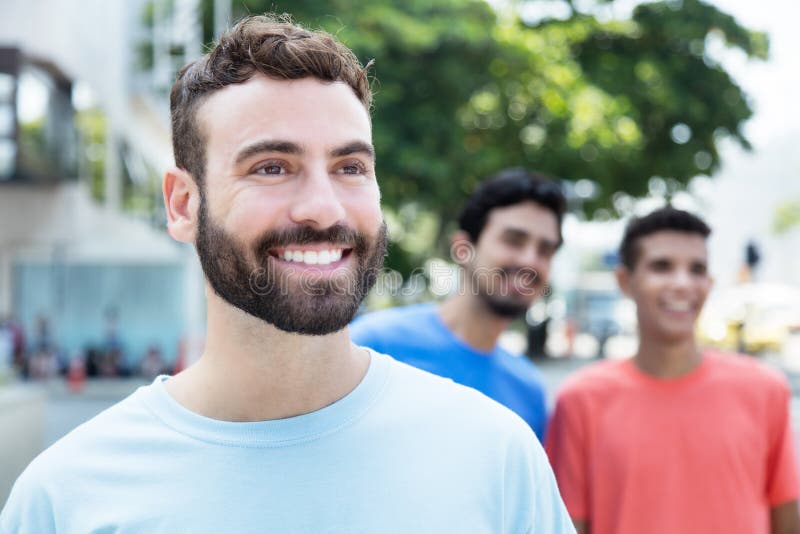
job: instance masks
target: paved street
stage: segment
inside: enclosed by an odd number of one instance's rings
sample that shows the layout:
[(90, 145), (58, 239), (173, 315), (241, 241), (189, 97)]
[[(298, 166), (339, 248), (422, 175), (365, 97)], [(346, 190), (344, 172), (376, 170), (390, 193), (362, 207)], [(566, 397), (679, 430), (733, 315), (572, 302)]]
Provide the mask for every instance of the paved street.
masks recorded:
[(76, 394), (69, 391), (64, 383), (55, 383), (47, 385), (48, 399), (46, 406), (43, 439), (43, 448), (47, 447), (76, 427), (124, 398), (146, 382), (140, 379), (110, 380), (89, 380), (83, 392)]

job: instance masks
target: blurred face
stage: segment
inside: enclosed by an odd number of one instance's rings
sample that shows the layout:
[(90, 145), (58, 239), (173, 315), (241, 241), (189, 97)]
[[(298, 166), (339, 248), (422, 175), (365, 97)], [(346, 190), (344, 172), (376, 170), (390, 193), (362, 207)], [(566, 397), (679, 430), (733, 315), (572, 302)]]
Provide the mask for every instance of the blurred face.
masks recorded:
[(196, 246), (206, 278), (214, 291), (228, 303), (287, 332), (320, 335), (338, 331), (349, 323), (374, 280), (385, 254), (385, 231), (379, 206), (379, 192), (375, 176), (369, 115), (349, 87), (341, 83), (325, 83), (311, 78), (285, 82), (258, 76), (243, 84), (229, 86), (211, 95), (198, 111), (198, 122), (206, 140), (206, 177), (199, 213)]
[(558, 222), (552, 211), (532, 201), (528, 201), (513, 205), (493, 209), (488, 216), (486, 224), (475, 245), (474, 256), (464, 263), (467, 283), (473, 294), (484, 302), (491, 311), (500, 316), (512, 318), (524, 314), (536, 297), (540, 295), (548, 280), (552, 259), (559, 246)]
[(621, 289), (635, 301), (641, 336), (672, 342), (678, 342), (693, 338), (695, 324), (712, 284), (707, 265), (707, 250), (705, 238), (701, 235), (674, 231), (661, 231), (644, 237), (638, 240), (639, 256), (632, 273), (623, 267), (618, 272)]

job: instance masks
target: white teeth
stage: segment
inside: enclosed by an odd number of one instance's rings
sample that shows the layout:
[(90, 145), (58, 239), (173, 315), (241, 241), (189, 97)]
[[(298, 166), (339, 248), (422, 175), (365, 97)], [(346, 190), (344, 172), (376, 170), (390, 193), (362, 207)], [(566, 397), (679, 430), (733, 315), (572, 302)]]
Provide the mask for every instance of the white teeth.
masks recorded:
[(666, 307), (671, 310), (680, 312), (691, 311), (691, 304), (687, 302), (669, 302), (671, 303), (666, 303)]
[(302, 263), (310, 265), (327, 265), (339, 261), (342, 257), (343, 253), (342, 249), (329, 249), (331, 250), (309, 251), (285, 251), (281, 256), (284, 261)]

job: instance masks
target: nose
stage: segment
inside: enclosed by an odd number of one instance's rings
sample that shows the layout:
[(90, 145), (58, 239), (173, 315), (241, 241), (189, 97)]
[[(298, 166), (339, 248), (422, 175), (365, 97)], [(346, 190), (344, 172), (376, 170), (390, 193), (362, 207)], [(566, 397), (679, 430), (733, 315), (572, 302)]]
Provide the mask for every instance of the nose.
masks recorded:
[(290, 218), (295, 223), (309, 226), (320, 229), (328, 228), (342, 221), (345, 216), (345, 210), (341, 202), (330, 177), (327, 172), (321, 169), (312, 169), (302, 175), (290, 211)]
[(519, 258), (521, 265), (532, 268), (536, 268), (539, 266), (540, 256), (538, 252), (537, 248), (535, 244), (531, 244), (524, 248)]
[(676, 269), (671, 279), (672, 285), (676, 288), (682, 289), (689, 288), (692, 283), (692, 277), (690, 273), (687, 269)]

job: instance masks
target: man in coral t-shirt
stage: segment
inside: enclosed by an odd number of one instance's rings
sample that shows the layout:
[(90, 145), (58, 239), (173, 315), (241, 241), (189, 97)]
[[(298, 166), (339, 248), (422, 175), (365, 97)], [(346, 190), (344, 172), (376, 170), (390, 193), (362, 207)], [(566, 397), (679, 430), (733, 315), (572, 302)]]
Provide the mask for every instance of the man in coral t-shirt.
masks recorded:
[(694, 335), (695, 322), (713, 282), (707, 271), (707, 225), (693, 214), (667, 207), (629, 223), (620, 248), (621, 265), (616, 272), (621, 289), (636, 302), (641, 344), (634, 358), (622, 361), (608, 361), (585, 369), (570, 378), (559, 395), (547, 435), (547, 450), (564, 500), (579, 533), (604, 534), (724, 534), (800, 533), (798, 464), (789, 419), (789, 389), (785, 378), (746, 357), (699, 350)]

